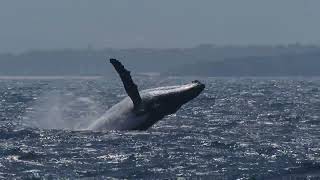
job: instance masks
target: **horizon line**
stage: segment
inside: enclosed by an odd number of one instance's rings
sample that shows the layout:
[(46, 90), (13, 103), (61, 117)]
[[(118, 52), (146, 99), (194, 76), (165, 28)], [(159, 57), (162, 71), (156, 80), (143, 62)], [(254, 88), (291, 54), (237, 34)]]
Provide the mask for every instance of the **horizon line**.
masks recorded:
[(65, 51), (94, 51), (115, 50), (123, 51), (130, 50), (182, 50), (186, 49), (205, 48), (247, 48), (260, 47), (279, 48), (300, 47), (307, 47), (320, 48), (320, 44), (310, 43), (304, 43), (296, 42), (294, 43), (272, 44), (221, 44), (207, 43), (203, 43), (190, 47), (133, 47), (123, 48), (115, 47), (117, 48), (111, 47), (107, 47), (97, 48), (93, 47), (89, 44), (87, 47), (83, 48), (78, 48), (80, 47), (75, 48), (71, 47), (59, 48), (33, 48), (21, 51), (13, 52), (1, 52), (0, 50), (0, 55), (8, 54), (13, 55), (17, 55), (29, 53), (34, 52), (51, 52), (58, 51), (56, 52)]

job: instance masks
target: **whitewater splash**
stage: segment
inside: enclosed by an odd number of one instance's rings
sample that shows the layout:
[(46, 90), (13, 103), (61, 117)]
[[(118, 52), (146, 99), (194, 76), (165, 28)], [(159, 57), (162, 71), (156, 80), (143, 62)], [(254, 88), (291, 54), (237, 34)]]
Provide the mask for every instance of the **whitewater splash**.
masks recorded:
[(83, 129), (89, 125), (93, 121), (100, 117), (105, 110), (101, 108), (100, 104), (98, 103), (90, 97), (78, 97), (72, 92), (63, 92), (55, 90), (44, 94), (42, 96), (38, 97), (31, 107), (29, 107), (26, 113), (23, 118), (23, 124), (30, 127), (45, 129), (62, 129), (79, 130)]

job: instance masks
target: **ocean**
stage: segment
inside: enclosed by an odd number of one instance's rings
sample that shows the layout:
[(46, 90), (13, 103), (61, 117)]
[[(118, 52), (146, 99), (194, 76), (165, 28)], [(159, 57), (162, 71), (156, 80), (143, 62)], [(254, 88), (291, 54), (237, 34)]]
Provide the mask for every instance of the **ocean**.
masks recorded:
[(17, 179), (96, 178), (158, 179), (179, 178), (232, 179), (282, 179), (303, 178), (320, 179), (320, 78), (292, 78), (288, 77), (278, 78), (213, 78), (149, 76), (141, 75), (134, 78), (140, 90), (155, 87), (188, 83), (196, 79), (206, 84), (205, 90), (196, 98), (183, 106), (177, 113), (166, 117), (146, 131), (117, 131), (95, 132), (81, 130), (98, 118), (108, 109), (126, 96), (119, 77), (111, 78), (102, 77), (86, 78), (77, 77), (69, 78), (12, 78), (8, 77), (0, 78), (0, 178), (7, 179), (13, 178)]

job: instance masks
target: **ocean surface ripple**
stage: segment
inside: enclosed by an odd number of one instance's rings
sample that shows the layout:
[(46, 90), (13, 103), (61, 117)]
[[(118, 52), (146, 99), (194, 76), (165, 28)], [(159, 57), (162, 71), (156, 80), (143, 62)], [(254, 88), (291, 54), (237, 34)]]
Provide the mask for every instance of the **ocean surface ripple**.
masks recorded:
[[(126, 178), (133, 179), (140, 178), (151, 179), (183, 177), (213, 178), (220, 179), (271, 179), (295, 177), (320, 177), (320, 79), (314, 78), (199, 78), (206, 84), (206, 88), (201, 95), (181, 108), (176, 114), (171, 115), (160, 121), (147, 131), (123, 131), (93, 132), (80, 130), (104, 113), (107, 109), (125, 97), (121, 82), (116, 79), (102, 79), (52, 80), (31, 80), (0, 80), (0, 117), (0, 178), (84, 178), (88, 177), (111, 178)], [(136, 79), (140, 89), (187, 83), (196, 78), (190, 77), (175, 78), (171, 77), (153, 77), (143, 76)]]

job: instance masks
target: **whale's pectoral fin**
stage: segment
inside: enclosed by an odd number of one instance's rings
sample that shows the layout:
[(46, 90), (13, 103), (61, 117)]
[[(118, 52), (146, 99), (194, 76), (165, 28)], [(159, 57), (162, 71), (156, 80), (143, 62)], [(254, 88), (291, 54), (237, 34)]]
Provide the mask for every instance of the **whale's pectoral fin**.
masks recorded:
[(110, 62), (114, 67), (120, 76), (121, 79), (123, 83), (125, 89), (128, 95), (131, 99), (132, 100), (135, 107), (139, 107), (138, 106), (141, 102), (142, 101), (136, 84), (133, 81), (129, 71), (117, 60), (115, 59), (110, 59)]

